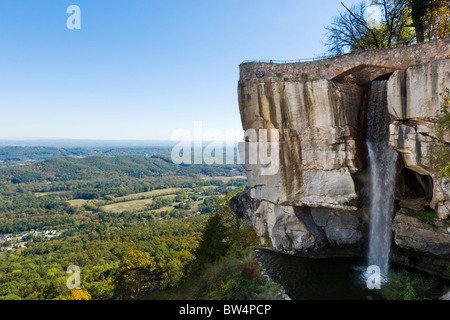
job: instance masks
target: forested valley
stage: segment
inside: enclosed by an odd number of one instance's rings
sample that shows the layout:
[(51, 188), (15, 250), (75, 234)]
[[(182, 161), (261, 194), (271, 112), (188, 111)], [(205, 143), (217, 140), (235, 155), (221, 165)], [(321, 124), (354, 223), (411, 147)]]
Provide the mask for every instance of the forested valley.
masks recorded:
[[(47, 300), (52, 299), (89, 300), (172, 298), (187, 279), (193, 266), (199, 271), (199, 266), (218, 261), (231, 250), (239, 261), (233, 267), (239, 269), (241, 264), (257, 268), (252, 257), (243, 251), (248, 246), (257, 244), (256, 237), (250, 228), (235, 219), (227, 204), (230, 195), (245, 187), (246, 182), (241, 165), (177, 165), (172, 163), (168, 154), (132, 155), (75, 157), (71, 156), (53, 157), (27, 165), (0, 168), (0, 300)], [(191, 291), (189, 298), (224, 298), (223, 286), (199, 289), (194, 295)], [(71, 280), (69, 266), (79, 267), (79, 283)], [(249, 279), (240, 277), (254, 285), (255, 279), (252, 272)], [(232, 292), (243, 292), (237, 286)], [(228, 219), (226, 224), (221, 219)]]

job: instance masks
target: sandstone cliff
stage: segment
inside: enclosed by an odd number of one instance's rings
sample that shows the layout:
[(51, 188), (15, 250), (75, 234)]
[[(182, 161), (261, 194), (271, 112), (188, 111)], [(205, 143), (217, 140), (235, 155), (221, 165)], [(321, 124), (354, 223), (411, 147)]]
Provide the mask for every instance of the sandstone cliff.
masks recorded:
[[(450, 88), (450, 60), (446, 59), (423, 64), (395, 72), (388, 83), (388, 108), (393, 121), (390, 128), (391, 137), (390, 145), (401, 154), (406, 168), (418, 173), (432, 178), (432, 199), (429, 207), (435, 210), (440, 219), (446, 219), (450, 216), (449, 187), (450, 179), (442, 178), (433, 171), (430, 165), (430, 156), (437, 144), (436, 122), (441, 115), (441, 109), (443, 104), (442, 97), (438, 94), (446, 88)], [(445, 142), (450, 144), (450, 133), (446, 132), (443, 136)]]
[[(426, 211), (435, 210), (439, 227), (425, 232), (422, 238), (434, 239), (435, 245), (416, 247), (421, 237), (420, 232), (414, 232), (414, 237), (406, 237), (413, 223), (397, 218), (394, 230), (399, 237), (394, 238), (398, 248), (438, 256), (446, 261), (450, 246), (449, 233), (447, 227), (450, 214), (450, 179), (441, 178), (430, 166), (429, 157), (438, 143), (436, 136), (436, 124), (442, 104), (441, 92), (450, 86), (450, 37), (439, 42), (405, 48), (403, 54), (399, 49), (369, 52), (370, 62), (360, 62), (362, 53), (343, 57), (349, 68), (331, 66), (325, 61), (310, 63), (312, 76), (307, 76), (308, 64), (242, 64), (238, 90), (240, 113), (244, 130), (275, 129), (279, 131), (279, 168), (275, 174), (262, 174), (263, 163), (244, 163), (248, 181), (248, 189), (233, 199), (232, 208), (238, 216), (251, 221), (262, 242), (269, 240), (273, 248), (295, 254), (310, 252), (343, 255), (338, 249), (348, 248), (352, 254), (363, 254), (367, 238), (368, 212), (367, 190), (369, 165), (367, 161), (366, 130), (367, 126), (366, 113), (372, 80), (387, 80), (387, 104), (390, 117), (390, 146), (399, 153), (395, 198), (396, 210)], [(333, 71), (328, 78), (324, 70), (317, 71), (317, 65), (326, 65), (333, 70), (343, 70), (339, 76)], [(403, 62), (401, 66), (386, 65), (390, 55)], [(423, 60), (411, 59), (411, 51)], [(329, 62), (338, 64), (343, 61), (336, 58)], [(409, 63), (404, 62), (408, 54)], [(241, 151), (250, 149), (242, 146)], [(448, 133), (445, 139), (450, 143)]]

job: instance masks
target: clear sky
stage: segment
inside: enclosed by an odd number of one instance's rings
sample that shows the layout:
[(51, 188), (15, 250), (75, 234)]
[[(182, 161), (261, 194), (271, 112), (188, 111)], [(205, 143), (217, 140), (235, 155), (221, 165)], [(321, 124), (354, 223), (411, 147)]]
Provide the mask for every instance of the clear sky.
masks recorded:
[[(284, 60), (314, 57), (326, 53), (324, 28), (342, 8), (340, 0), (108, 0), (0, 0), (0, 139), (23, 138), (94, 139), (132, 139), (147, 140), (170, 139), (172, 132), (179, 128), (193, 131), (194, 121), (202, 121), (204, 130), (215, 129), (222, 131), (241, 129), (237, 97), (237, 86), (240, 63), (247, 59), (276, 59)], [(65, 23), (70, 16), (66, 11), (70, 5), (78, 5), (81, 10), (81, 30), (69, 30)], [(353, 1), (342, 1), (347, 5)]]

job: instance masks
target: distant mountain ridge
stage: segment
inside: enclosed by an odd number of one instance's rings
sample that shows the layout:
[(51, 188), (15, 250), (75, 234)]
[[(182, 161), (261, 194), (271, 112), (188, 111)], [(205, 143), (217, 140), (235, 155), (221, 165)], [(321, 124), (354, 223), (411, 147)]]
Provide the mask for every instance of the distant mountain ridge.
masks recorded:
[(111, 178), (119, 176), (125, 177), (140, 178), (160, 176), (224, 176), (243, 175), (243, 170), (241, 165), (178, 165), (173, 163), (168, 155), (162, 155), (161, 154), (146, 157), (138, 155), (109, 156), (99, 155), (80, 158), (70, 157), (56, 157), (47, 159), (43, 161), (24, 166), (9, 167), (0, 169), (0, 183), (22, 183), (50, 181), (87, 180), (98, 178)]
[(171, 147), (167, 146), (139, 147), (135, 147), (131, 146), (127, 147), (113, 147), (109, 146), (89, 147), (74, 147), (70, 148), (64, 147), (34, 146), (7, 146), (3, 147), (0, 147), (0, 167), (20, 165), (25, 165), (55, 157), (84, 157), (100, 155), (101, 156), (111, 156), (138, 155), (147, 157), (159, 154), (164, 155), (170, 155)]

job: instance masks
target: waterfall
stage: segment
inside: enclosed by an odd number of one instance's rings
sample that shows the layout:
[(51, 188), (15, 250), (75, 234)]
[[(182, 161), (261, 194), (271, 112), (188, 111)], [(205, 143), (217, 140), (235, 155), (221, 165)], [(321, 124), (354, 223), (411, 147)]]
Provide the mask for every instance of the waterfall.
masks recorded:
[(367, 126), (366, 137), (370, 169), (370, 226), (368, 259), (369, 265), (377, 265), (384, 274), (388, 271), (389, 265), (389, 257), (391, 242), (391, 232), (394, 201), (394, 193), (396, 170), (397, 153), (389, 145), (389, 125), (390, 121), (387, 106), (387, 81), (374, 81), (372, 85), (367, 112)]

